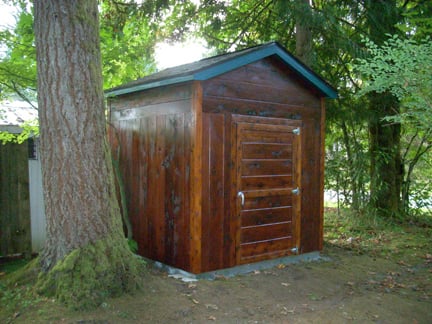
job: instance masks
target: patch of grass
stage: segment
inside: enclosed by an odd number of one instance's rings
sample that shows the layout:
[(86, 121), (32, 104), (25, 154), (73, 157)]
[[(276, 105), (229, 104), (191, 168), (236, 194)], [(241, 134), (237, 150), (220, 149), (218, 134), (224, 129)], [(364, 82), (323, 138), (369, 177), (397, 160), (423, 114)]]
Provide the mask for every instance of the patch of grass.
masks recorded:
[(16, 259), (8, 260), (4, 261), (0, 261), (0, 272), (5, 274), (4, 275), (11, 273), (25, 266), (29, 261), (30, 260), (22, 258), (18, 258)]
[(35, 306), (40, 303), (44, 299), (39, 296), (35, 294), (32, 286), (27, 285), (19, 286), (15, 286), (11, 287), (6, 285), (2, 282), (0, 285), (0, 304), (2, 305), (0, 313), (0, 319), (5, 317), (11, 320), (19, 316), (28, 309)]
[(0, 278), (0, 303), (2, 306), (0, 309), (0, 321), (5, 320), (9, 322), (20, 316), (24, 312), (28, 309), (40, 303), (43, 299), (35, 293), (33, 287), (36, 277), (33, 272), (28, 270), (35, 264), (35, 260), (32, 261), (24, 259), (13, 259), (11, 260), (3, 260), (1, 267), (2, 274)]
[(367, 253), (373, 255), (377, 255), (399, 259), (411, 260), (425, 257), (429, 253), (428, 249), (432, 236), (432, 226), (429, 226), (430, 219), (426, 218), (416, 220), (415, 222), (411, 219), (405, 223), (397, 223), (393, 221), (388, 221), (366, 214), (357, 214), (345, 209), (338, 214), (335, 209), (326, 208), (324, 227), (324, 235), (325, 243), (335, 245), (342, 248), (351, 250), (359, 254)]

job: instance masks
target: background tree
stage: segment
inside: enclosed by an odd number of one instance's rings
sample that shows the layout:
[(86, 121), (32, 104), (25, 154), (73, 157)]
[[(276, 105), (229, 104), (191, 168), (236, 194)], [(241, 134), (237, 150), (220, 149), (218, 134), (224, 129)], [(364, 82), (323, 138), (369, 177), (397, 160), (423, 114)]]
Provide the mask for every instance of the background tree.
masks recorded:
[(37, 51), (38, 97), (42, 170), (47, 223), (47, 244), (40, 257), (41, 273), (38, 282), (39, 290), (69, 304), (84, 307), (98, 304), (103, 297), (135, 289), (139, 281), (139, 263), (130, 251), (123, 234), (120, 214), (115, 192), (110, 154), (106, 139), (105, 115), (102, 82), (98, 13), (97, 1), (38, 0), (34, 2), (36, 47)]
[(371, 56), (366, 59), (362, 59), (358, 61), (357, 69), (368, 81), (358, 94), (362, 95), (374, 92), (378, 94), (389, 93), (398, 99), (401, 105), (398, 113), (385, 116), (382, 121), (392, 124), (400, 124), (402, 128), (403, 140), (402, 163), (405, 167), (402, 184), (402, 208), (405, 213), (409, 213), (411, 197), (415, 196), (420, 194), (421, 199), (425, 199), (424, 192), (430, 193), (432, 188), (419, 179), (414, 180), (416, 172), (416, 168), (430, 162), (429, 154), (432, 148), (432, 95), (430, 91), (432, 87), (432, 79), (429, 74), (432, 69), (432, 47), (429, 36), (422, 41), (408, 40), (403, 40), (396, 36), (394, 36), (381, 46), (379, 46), (370, 40), (365, 42)]
[[(136, 3), (132, 1), (123, 1), (103, 0), (99, 7), (101, 19), (100, 24), (100, 32), (104, 88), (107, 89), (138, 78), (154, 72), (156, 68), (154, 57), (154, 47), (160, 36), (159, 25), (163, 11), (167, 4), (164, 0)], [(32, 4), (27, 0), (13, 1), (18, 12), (16, 18), (17, 23), (13, 29), (0, 31), (0, 45), (4, 52), (0, 53), (0, 101), (11, 96), (32, 103), (36, 97), (36, 54), (34, 39)]]
[(33, 15), (26, 10), (26, 6), (23, 4), (20, 9), (17, 19), (17, 23), (14, 30), (7, 30), (0, 31), (0, 46), (5, 51), (0, 54), (0, 100), (8, 98), (11, 94), (20, 99), (25, 101), (33, 106), (36, 97), (35, 93), (36, 89), (36, 61), (34, 45), (33, 20)]
[(324, 1), (316, 0), (311, 2), (298, 0), (284, 1), (273, 0), (263, 1), (226, 1), (211, 0), (201, 2), (191, 16), (197, 26), (197, 34), (206, 39), (209, 45), (221, 51), (237, 49), (276, 39), (290, 50), (302, 56), (305, 54), (297, 48), (305, 36), (312, 38), (306, 51), (311, 52), (310, 65), (339, 90), (340, 100), (328, 103), (328, 152), (331, 152), (326, 175), (327, 184), (333, 189), (343, 187), (345, 202), (356, 210), (364, 208), (369, 204), (382, 216), (393, 216), (398, 214), (400, 209), (403, 162), (401, 156), (401, 132), (400, 125), (386, 121), (383, 117), (398, 114), (398, 100), (390, 93), (371, 94), (367, 97), (357, 97), (353, 95), (360, 89), (361, 81), (354, 75), (352, 62), (356, 59), (368, 55), (362, 42), (362, 37), (369, 37), (379, 44), (385, 42), (391, 34), (401, 33), (403, 27), (405, 34), (416, 34), (417, 22), (421, 21), (425, 31), (430, 25), (427, 21), (430, 5), (427, 1), (393, 0), (378, 1), (366, 0), (361, 2), (352, 0)]
[[(395, 216), (399, 214), (401, 198), (400, 196), (403, 173), (403, 167), (400, 153), (401, 129), (400, 122), (391, 123), (387, 122), (383, 117), (397, 115), (399, 112), (399, 100), (392, 93), (386, 92), (378, 93), (372, 91), (369, 95), (369, 109), (370, 115), (369, 119), (370, 149), (370, 200), (372, 205), (380, 215)], [(365, 5), (367, 12), (367, 25), (369, 38), (375, 43), (379, 45), (383, 44), (387, 39), (389, 34), (394, 34), (398, 31), (396, 25), (401, 19), (400, 11), (396, 4), (395, 0), (376, 1), (372, 0), (366, 0)]]

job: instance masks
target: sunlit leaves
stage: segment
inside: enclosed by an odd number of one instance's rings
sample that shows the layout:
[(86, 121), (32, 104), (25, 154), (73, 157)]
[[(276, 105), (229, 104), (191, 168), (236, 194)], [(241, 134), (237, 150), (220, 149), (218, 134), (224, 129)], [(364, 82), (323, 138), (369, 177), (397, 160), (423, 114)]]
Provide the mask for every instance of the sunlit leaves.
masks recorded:
[(19, 97), (23, 100), (29, 101), (34, 100), (35, 96), (36, 82), (36, 66), (33, 31), (33, 18), (31, 13), (24, 8), (19, 14), (17, 23), (15, 30), (2, 32), (0, 36), (0, 42), (5, 51), (0, 59), (0, 100), (11, 94)]
[(37, 119), (32, 121), (29, 121), (24, 123), (20, 126), (21, 132), (19, 133), (13, 133), (5, 131), (0, 131), (0, 146), (1, 144), (12, 143), (16, 143), (20, 144), (27, 140), (28, 138), (33, 137), (37, 137), (39, 134), (39, 127)]
[(388, 91), (398, 98), (402, 104), (403, 109), (400, 114), (386, 118), (391, 121), (409, 123), (413, 126), (424, 129), (428, 129), (432, 123), (432, 77), (431, 73), (432, 69), (432, 42), (428, 37), (423, 40), (418, 42), (411, 39), (403, 40), (396, 36), (392, 36), (385, 42), (383, 46), (378, 46), (370, 40), (365, 40), (365, 44), (370, 54), (369, 58), (358, 60), (357, 69), (365, 78), (365, 85), (362, 89), (359, 94), (362, 95), (373, 91), (382, 93)]
[[(432, 170), (430, 162), (432, 147), (432, 74), (432, 44), (429, 37), (419, 41), (411, 39), (402, 39), (396, 36), (391, 36), (381, 47), (368, 39), (364, 41), (371, 57), (357, 60), (356, 69), (366, 81), (358, 95), (362, 95), (372, 92), (382, 93), (389, 92), (399, 99), (401, 104), (399, 113), (385, 116), (385, 120), (390, 123), (401, 123), (403, 128), (402, 144), (404, 149), (402, 153), (402, 161), (405, 167), (403, 175), (404, 179), (402, 186), (402, 198), (405, 211), (414, 206), (423, 206), (428, 200), (432, 189), (429, 181), (425, 182), (422, 178)], [(410, 200), (415, 199), (415, 204)]]

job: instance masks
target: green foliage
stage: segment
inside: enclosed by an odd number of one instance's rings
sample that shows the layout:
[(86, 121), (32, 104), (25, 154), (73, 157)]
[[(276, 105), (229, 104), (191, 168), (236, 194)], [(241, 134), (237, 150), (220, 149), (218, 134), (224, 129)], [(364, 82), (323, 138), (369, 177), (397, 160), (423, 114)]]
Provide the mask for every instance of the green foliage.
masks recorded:
[(7, 311), (11, 312), (14, 310), (21, 309), (19, 310), (24, 311), (30, 307), (36, 305), (43, 299), (36, 295), (33, 290), (31, 286), (25, 285), (13, 287), (9, 287), (1, 283), (0, 284), (0, 302), (2, 306)]
[(408, 123), (417, 128), (426, 130), (429, 129), (432, 121), (432, 94), (430, 90), (432, 87), (432, 79), (430, 73), (432, 69), (432, 43), (429, 37), (419, 42), (409, 39), (404, 40), (395, 35), (393, 36), (389, 35), (389, 38), (382, 47), (367, 39), (363, 40), (371, 57), (364, 59), (359, 59), (356, 68), (364, 77), (365, 81), (365, 85), (359, 93), (360, 96), (370, 92), (377, 92), (382, 93), (388, 91), (398, 98), (404, 108), (402, 112), (394, 116), (385, 117), (392, 122)]
[(138, 252), (138, 245), (136, 241), (132, 239), (128, 239), (128, 245), (130, 250), (135, 254)]
[(29, 102), (35, 99), (36, 83), (36, 61), (34, 45), (33, 24), (33, 18), (32, 13), (28, 12), (25, 6), (23, 6), (18, 16), (16, 27), (13, 31), (8, 30), (0, 32), (0, 46), (6, 49), (0, 59), (0, 100), (5, 98), (12, 94), (18, 95), (22, 99)]
[(30, 261), (24, 258), (17, 258), (19, 259), (15, 259), (8, 261), (2, 261), (0, 264), (0, 272), (4, 274), (8, 274), (12, 272), (16, 271), (24, 266)]
[(101, 3), (101, 21), (100, 25), (101, 47), (103, 66), (104, 88), (107, 89), (138, 78), (142, 77), (155, 71), (155, 62), (153, 57), (156, 40), (158, 26), (155, 20), (157, 16), (152, 10), (159, 10), (159, 7), (147, 7), (151, 1), (146, 2), (141, 5), (131, 2), (127, 2), (106, 0)]
[(397, 24), (398, 29), (404, 33), (409, 35), (415, 39), (422, 39), (427, 36), (432, 34), (432, 1), (405, 1), (404, 6), (404, 11), (402, 14), (405, 18), (403, 22)]
[[(341, 103), (339, 107), (345, 114), (345, 118), (335, 121), (327, 126), (326, 145), (327, 154), (326, 155), (325, 187), (330, 190), (335, 191), (339, 197), (338, 202), (344, 206), (349, 206), (357, 211), (365, 208), (368, 200), (368, 174), (369, 160), (367, 130), (364, 123), (360, 121), (365, 118), (358, 115), (361, 110), (354, 106), (346, 111)], [(360, 100), (357, 105), (361, 104)]]
[[(167, 1), (146, 1), (140, 4), (135, 2), (106, 0), (101, 2), (100, 25), (101, 48), (103, 63), (104, 87), (109, 88), (146, 75), (155, 71), (155, 62), (153, 57), (155, 44), (158, 39), (160, 14), (167, 5)], [(36, 63), (33, 26), (33, 15), (31, 11), (31, 6), (24, 1), (20, 6), (15, 29), (0, 32), (0, 45), (6, 49), (0, 60), (0, 99), (13, 94), (17, 94), (26, 101), (34, 100), (36, 96)]]
[[(393, 6), (386, 8), (374, 1), (365, 1), (361, 7), (356, 0), (343, 0), (313, 1), (308, 8), (302, 0), (256, 0), (240, 1), (209, 0), (201, 1), (151, 0), (147, 1), (105, 0), (100, 2), (101, 32), (101, 48), (103, 60), (104, 88), (109, 88), (143, 76), (155, 71), (154, 54), (155, 44), (159, 41), (175, 42), (184, 40), (192, 35), (205, 40), (215, 54), (275, 40), (294, 52), (296, 24), (300, 23), (310, 29), (312, 36), (312, 68), (338, 89), (340, 99), (336, 102), (327, 102), (327, 159), (326, 187), (343, 193), (345, 205), (358, 209), (364, 207), (369, 199), (371, 158), (368, 123), (371, 117), (366, 96), (353, 96), (368, 78), (366, 72), (360, 76), (356, 75), (353, 65), (357, 58), (368, 60), (374, 50), (372, 45), (361, 40), (376, 37), (385, 38), (387, 20), (376, 18), (388, 13), (391, 19), (398, 19), (396, 29), (413, 40), (406, 42), (401, 38), (388, 40), (389, 48), (399, 42), (401, 51), (395, 58), (405, 55), (412, 63), (392, 65), (390, 61), (378, 63), (389, 68), (389, 75), (402, 75), (391, 88), (403, 97), (401, 113), (387, 118), (386, 123), (402, 122), (410, 126), (404, 127), (402, 135), (402, 155), (406, 170), (405, 188), (417, 197), (427, 196), (429, 186), (423, 180), (422, 173), (428, 174), (430, 154), (429, 150), (419, 149), (430, 144), (427, 126), (430, 122), (430, 77), (430, 62), (422, 58), (430, 54), (413, 49), (418, 45), (428, 49), (426, 35), (430, 35), (432, 23), (432, 1), (402, 1), (388, 2)], [(34, 98), (35, 75), (32, 16), (25, 2), (17, 1), (21, 6), (16, 30), (0, 32), (0, 41), (7, 49), (5, 56), (0, 59), (0, 97), (19, 92), (21, 97)], [(381, 86), (390, 81), (385, 79), (386, 74), (383, 69)], [(410, 76), (411, 71), (419, 76), (415, 79)], [(389, 11), (375, 12), (378, 7)], [(376, 80), (378, 70), (373, 70)], [(416, 95), (406, 96), (408, 92)]]
[[(383, 93), (388, 92), (394, 95), (401, 104), (399, 113), (385, 116), (385, 120), (390, 123), (399, 123), (403, 126), (402, 151), (402, 162), (405, 168), (402, 190), (403, 206), (406, 213), (412, 207), (428, 207), (425, 203), (430, 197), (432, 191), (430, 185), (423, 180), (425, 176), (419, 176), (420, 170), (423, 175), (430, 173), (430, 163), (432, 144), (432, 92), (432, 78), (430, 72), (432, 68), (432, 44), (429, 37), (419, 41), (411, 39), (402, 39), (397, 36), (391, 36), (381, 47), (366, 38), (364, 42), (371, 57), (358, 60), (355, 67), (365, 81), (362, 88), (358, 93), (358, 97), (373, 92)], [(416, 203), (409, 203), (413, 198)]]
[[(357, 210), (366, 207), (369, 201), (371, 186), (370, 167), (383, 155), (372, 157), (369, 128), (371, 120), (376, 119), (381, 123), (379, 114), (373, 115), (368, 108), (370, 104), (368, 98), (354, 96), (364, 80), (357, 77), (353, 67), (354, 60), (368, 56), (361, 39), (366, 37), (385, 38), (385, 32), (396, 30), (393, 23), (398, 23), (399, 28), (405, 27), (404, 33), (417, 35), (426, 34), (430, 19), (431, 5), (423, 2), (384, 2), (366, 1), (361, 7), (355, 0), (333, 1), (313, 1), (309, 8), (305, 7), (305, 2), (296, 0), (284, 1), (235, 1), (210, 0), (200, 2), (195, 11), (181, 12), (194, 21), (196, 35), (205, 39), (209, 45), (219, 53), (228, 50), (238, 49), (272, 40), (277, 40), (294, 53), (295, 47), (295, 26), (299, 23), (311, 30), (313, 40), (312, 67), (337, 88), (340, 96), (338, 102), (327, 102), (327, 136), (326, 187), (341, 192), (344, 199), (343, 203)], [(374, 179), (374, 184), (386, 185), (385, 181)], [(378, 161), (391, 163), (390, 158)], [(183, 21), (174, 15), (173, 21)], [(390, 151), (380, 150), (390, 157)], [(376, 141), (376, 145), (382, 145), (381, 141)], [(379, 173), (373, 176), (385, 177)]]
[(5, 131), (0, 131), (0, 141), (3, 145), (10, 142), (12, 143), (16, 143), (20, 144), (27, 140), (28, 138), (33, 137), (37, 137), (39, 134), (39, 127), (37, 119), (32, 121), (28, 121), (19, 126), (22, 129), (21, 133), (17, 134), (12, 133)]
[[(101, 48), (103, 63), (104, 87), (110, 88), (146, 75), (155, 71), (155, 62), (153, 57), (155, 44), (159, 36), (158, 34), (160, 14), (167, 5), (167, 1), (147, 1), (140, 4), (134, 2), (105, 0), (101, 4), (101, 21), (100, 26)], [(15, 29), (0, 31), (0, 46), (6, 50), (0, 56), (0, 100), (17, 97), (31, 104), (36, 98), (36, 56), (34, 39), (32, 7), (25, 1), (15, 1), (18, 11)], [(26, 140), (28, 135), (37, 135), (38, 131), (36, 122), (29, 121), (22, 126), (23, 132), (18, 135), (11, 134), (4, 132), (0, 132), (0, 142), (4, 143), (9, 141), (20, 142)]]

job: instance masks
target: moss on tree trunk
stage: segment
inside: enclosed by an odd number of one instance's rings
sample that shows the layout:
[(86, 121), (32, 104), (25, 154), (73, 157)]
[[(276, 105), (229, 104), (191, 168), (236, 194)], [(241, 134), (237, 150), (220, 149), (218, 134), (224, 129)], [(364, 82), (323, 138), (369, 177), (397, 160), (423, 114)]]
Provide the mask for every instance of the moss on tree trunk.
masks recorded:
[(51, 296), (72, 308), (81, 309), (86, 309), (98, 306), (108, 297), (112, 297), (120, 295), (126, 292), (132, 292), (140, 288), (142, 283), (144, 271), (144, 262), (138, 257), (130, 252), (126, 240), (121, 243), (117, 240), (110, 237), (87, 245), (72, 251), (60, 261), (47, 273), (42, 272), (39, 276), (36, 287), (37, 291), (47, 296)]

